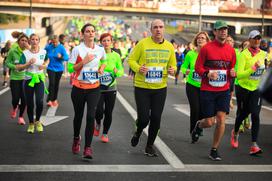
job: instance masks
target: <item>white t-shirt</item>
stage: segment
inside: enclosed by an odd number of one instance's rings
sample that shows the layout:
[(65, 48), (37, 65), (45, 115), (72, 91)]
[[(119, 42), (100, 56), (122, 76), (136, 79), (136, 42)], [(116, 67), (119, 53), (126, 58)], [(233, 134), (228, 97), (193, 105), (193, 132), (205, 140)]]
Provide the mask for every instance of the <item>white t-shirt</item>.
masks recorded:
[[(37, 59), (36, 60), (36, 62), (27, 68), (26, 71), (27, 72), (35, 74), (43, 73), (44, 70), (39, 70), (39, 66), (41, 66), (47, 59), (47, 54), (46, 50), (42, 49), (40, 49), (38, 53), (33, 53), (29, 50), (27, 50), (23, 51), (22, 60), (21, 62), (24, 64), (28, 62), (33, 58)], [(25, 79), (28, 79), (26, 80), (33, 78), (30, 76), (26, 75)]]
[(77, 79), (86, 83), (95, 83), (99, 80), (98, 76), (98, 72), (99, 64), (100, 60), (105, 60), (106, 58), (106, 54), (104, 48), (97, 45), (95, 45), (93, 49), (88, 47), (83, 43), (80, 44), (73, 49), (71, 54), (70, 56), (69, 63), (76, 64), (77, 60), (83, 60), (87, 54), (87, 53), (92, 54), (94, 55), (94, 59), (90, 62), (84, 65)]

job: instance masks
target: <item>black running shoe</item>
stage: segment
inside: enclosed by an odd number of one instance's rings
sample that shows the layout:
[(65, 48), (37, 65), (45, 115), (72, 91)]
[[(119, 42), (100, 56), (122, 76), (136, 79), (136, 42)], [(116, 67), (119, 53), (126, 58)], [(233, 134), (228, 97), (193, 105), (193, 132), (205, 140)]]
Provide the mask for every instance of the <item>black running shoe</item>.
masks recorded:
[(199, 127), (200, 122), (198, 121), (195, 126), (195, 127), (192, 132), (191, 135), (192, 139), (192, 143), (194, 143), (198, 141), (199, 137), (201, 134), (203, 130), (200, 128)]
[(148, 145), (147, 147), (146, 145), (145, 151), (145, 155), (149, 156), (150, 157), (155, 157), (159, 156), (157, 155), (155, 150), (152, 145)]
[(139, 142), (140, 136), (142, 134), (138, 134), (136, 131), (131, 139), (131, 145), (132, 147), (136, 147)]
[(214, 148), (212, 148), (210, 152), (209, 158), (214, 161), (221, 161), (222, 159), (218, 152), (218, 150)]

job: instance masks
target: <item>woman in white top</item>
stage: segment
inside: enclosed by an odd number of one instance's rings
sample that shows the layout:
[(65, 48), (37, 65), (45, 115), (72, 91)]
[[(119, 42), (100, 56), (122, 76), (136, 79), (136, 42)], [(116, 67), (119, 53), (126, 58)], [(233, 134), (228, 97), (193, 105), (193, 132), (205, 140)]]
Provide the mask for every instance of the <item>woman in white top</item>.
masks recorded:
[(83, 42), (79, 45), (74, 48), (71, 54), (71, 56), (68, 62), (68, 70), (70, 73), (74, 72), (74, 76), (72, 81), (73, 89), (72, 87), (71, 97), (73, 104), (75, 114), (74, 115), (73, 125), (74, 127), (74, 139), (72, 147), (72, 152), (77, 155), (80, 151), (80, 130), (82, 122), (84, 111), (85, 103), (87, 103), (87, 112), (85, 134), (85, 143), (83, 155), (83, 158), (88, 159), (92, 159), (92, 153), (91, 144), (93, 136), (94, 126), (94, 121), (96, 108), (100, 95), (100, 85), (98, 77), (98, 73), (104, 74), (103, 73), (105, 66), (106, 53), (105, 54), (104, 48), (98, 46), (94, 44), (95, 32), (95, 26), (91, 24), (85, 24), (81, 30), (83, 38)]
[[(25, 75), (24, 90), (26, 100), (28, 119), (29, 117), (29, 125), (27, 131), (29, 133), (34, 133), (35, 129), (39, 132), (43, 132), (43, 127), (40, 118), (42, 114), (43, 108), (43, 101), (45, 89), (44, 83), (45, 81), (44, 69), (45, 70), (49, 62), (46, 51), (44, 49), (40, 49), (39, 45), (40, 41), (39, 37), (35, 34), (30, 35), (30, 50), (24, 50), (20, 60), (20, 64), (17, 68), (20, 70), (25, 70), (26, 71)], [(36, 113), (35, 122), (34, 120), (34, 93), (35, 95)]]

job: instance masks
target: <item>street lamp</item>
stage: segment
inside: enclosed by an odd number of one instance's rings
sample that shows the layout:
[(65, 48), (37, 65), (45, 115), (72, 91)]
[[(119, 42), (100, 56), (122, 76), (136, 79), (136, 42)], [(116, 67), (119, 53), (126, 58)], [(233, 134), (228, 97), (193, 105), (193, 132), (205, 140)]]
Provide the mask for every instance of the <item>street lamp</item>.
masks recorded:
[(264, 12), (265, 8), (264, 10), (265, 3), (264, 0), (262, 0), (262, 9), (261, 7), (262, 11), (262, 27), (261, 32), (264, 37)]
[(32, 26), (32, 0), (29, 0), (30, 4), (29, 15), (29, 27), (31, 30)]
[(199, 0), (199, 27), (198, 28), (199, 32), (201, 32), (201, 28), (203, 27), (201, 27), (202, 23), (202, 11), (201, 13), (202, 9), (201, 11), (202, 7), (202, 0)]

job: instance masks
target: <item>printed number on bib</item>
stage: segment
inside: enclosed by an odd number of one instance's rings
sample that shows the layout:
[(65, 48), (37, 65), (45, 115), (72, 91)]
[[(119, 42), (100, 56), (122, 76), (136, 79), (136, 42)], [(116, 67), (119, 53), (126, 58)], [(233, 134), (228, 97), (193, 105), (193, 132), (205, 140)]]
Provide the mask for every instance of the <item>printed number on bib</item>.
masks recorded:
[(99, 75), (99, 80), (101, 85), (109, 86), (113, 81), (113, 78), (110, 73), (106, 72), (102, 75), (100, 77)]
[(226, 70), (212, 70), (212, 72), (217, 72), (218, 74), (218, 78), (215, 80), (209, 79), (209, 84), (214, 87), (223, 87), (227, 82), (227, 74)]
[(193, 80), (198, 81), (196, 82), (201, 82), (201, 78), (198, 73), (194, 71), (192, 75)]
[(88, 82), (93, 83), (97, 82), (99, 80), (98, 77), (98, 73), (97, 69), (90, 69), (88, 70), (84, 69), (83, 72), (83, 80)]
[(264, 64), (263, 66), (259, 67), (255, 72), (250, 75), (250, 79), (257, 80), (259, 80), (263, 74), (265, 69), (265, 68)]
[(148, 67), (149, 70), (148, 71), (146, 75), (145, 82), (152, 83), (160, 83), (162, 82), (163, 68), (164, 67)]

